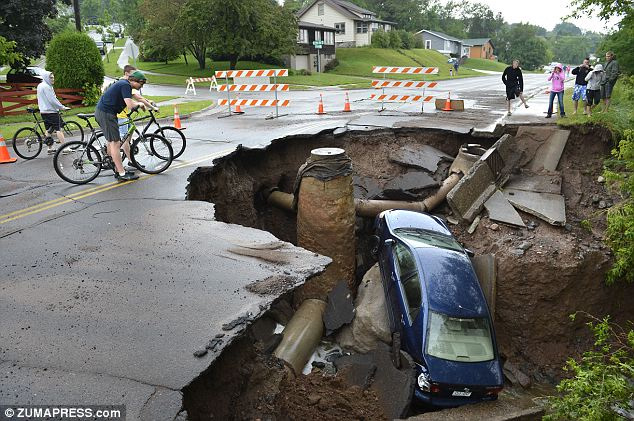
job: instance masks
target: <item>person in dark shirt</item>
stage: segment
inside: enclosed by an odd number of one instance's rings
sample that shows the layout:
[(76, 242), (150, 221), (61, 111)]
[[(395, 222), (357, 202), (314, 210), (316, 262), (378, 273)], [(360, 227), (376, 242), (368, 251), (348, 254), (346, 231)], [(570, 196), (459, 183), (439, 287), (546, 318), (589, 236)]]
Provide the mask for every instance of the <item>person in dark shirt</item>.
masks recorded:
[(115, 179), (122, 181), (126, 181), (133, 180), (139, 177), (132, 172), (126, 172), (122, 163), (120, 151), (120, 145), (121, 141), (117, 116), (117, 114), (124, 110), (126, 107), (131, 110), (139, 106), (144, 107), (143, 104), (132, 99), (132, 88), (139, 90), (143, 85), (147, 79), (140, 71), (135, 71), (126, 79), (121, 79), (110, 86), (101, 97), (95, 109), (95, 119), (103, 131), (104, 136), (107, 142), (107, 150), (113, 161), (115, 166)]
[(530, 108), (529, 107), (523, 95), (523, 79), (522, 72), (519, 66), (519, 59), (514, 59), (512, 65), (507, 67), (504, 71), (502, 76), (502, 80), (506, 87), (507, 115), (511, 116), (511, 101), (518, 96), (526, 108)]
[[(585, 103), (587, 102), (587, 91), (586, 93), (587, 84), (586, 77), (592, 69), (589, 64), (589, 58), (585, 58), (582, 64), (572, 70), (572, 74), (576, 75), (575, 84), (572, 96), (574, 106), (574, 110), (573, 114), (576, 114), (578, 109), (578, 103), (580, 99)], [(586, 112), (584, 109), (584, 115)]]

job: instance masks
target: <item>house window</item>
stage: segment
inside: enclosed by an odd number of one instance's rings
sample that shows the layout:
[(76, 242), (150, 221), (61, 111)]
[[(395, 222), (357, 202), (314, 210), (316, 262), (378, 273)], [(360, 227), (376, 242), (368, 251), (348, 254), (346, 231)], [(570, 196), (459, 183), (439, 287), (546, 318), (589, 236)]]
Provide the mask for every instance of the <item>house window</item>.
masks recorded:
[(385, 27), (385, 31), (387, 32), (391, 30), (391, 26), (388, 24), (386, 24)]
[(317, 30), (315, 30), (315, 41), (320, 41), (322, 40), (322, 36), (321, 31)]
[(304, 44), (308, 43), (308, 30), (306, 29), (300, 29), (298, 35), (298, 43)]
[(337, 34), (345, 34), (345, 22), (340, 22), (342, 23), (335, 23), (334, 26)]
[(334, 33), (332, 32), (325, 31), (324, 34), (324, 43), (327, 45), (334, 45)]
[(323, 16), (324, 14), (324, 3), (319, 3), (318, 6), (318, 16)]
[(356, 22), (356, 33), (358, 34), (367, 33), (368, 31), (368, 23), (366, 22)]
[(425, 40), (425, 49), (432, 49), (432, 41), (430, 40)]
[(376, 32), (377, 31), (379, 27), (378, 23), (374, 22), (370, 24), (370, 29), (371, 27), (372, 32)]

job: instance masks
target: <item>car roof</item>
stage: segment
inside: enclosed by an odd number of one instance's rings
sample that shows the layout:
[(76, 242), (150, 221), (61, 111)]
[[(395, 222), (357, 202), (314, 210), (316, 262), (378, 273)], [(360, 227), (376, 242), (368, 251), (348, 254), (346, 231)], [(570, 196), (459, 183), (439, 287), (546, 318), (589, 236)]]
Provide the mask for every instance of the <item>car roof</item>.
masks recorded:
[(382, 213), (382, 215), (386, 220), (388, 228), (393, 231), (394, 229), (401, 228), (418, 228), (436, 232), (446, 235), (452, 235), (442, 220), (438, 217), (428, 214), (405, 210), (389, 210)]
[(411, 249), (415, 252), (427, 292), (429, 309), (452, 316), (470, 318), (488, 316), (487, 304), (469, 258), (466, 254), (451, 250), (437, 247), (417, 247)]

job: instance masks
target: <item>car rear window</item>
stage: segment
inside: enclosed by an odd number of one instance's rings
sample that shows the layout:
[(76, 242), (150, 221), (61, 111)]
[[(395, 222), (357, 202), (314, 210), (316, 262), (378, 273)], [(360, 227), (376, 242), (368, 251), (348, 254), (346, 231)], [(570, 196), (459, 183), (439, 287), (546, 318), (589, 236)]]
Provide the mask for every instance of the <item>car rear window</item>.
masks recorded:
[(447, 360), (465, 362), (479, 362), (492, 360), (494, 356), (493, 344), (489, 324), (487, 318), (462, 318), (452, 317), (438, 312), (430, 311), (426, 351), (428, 355)]
[(393, 231), (403, 238), (417, 243), (426, 246), (438, 247), (460, 252), (464, 252), (464, 250), (460, 244), (452, 237), (448, 235), (441, 234), (437, 232), (418, 228), (397, 228)]

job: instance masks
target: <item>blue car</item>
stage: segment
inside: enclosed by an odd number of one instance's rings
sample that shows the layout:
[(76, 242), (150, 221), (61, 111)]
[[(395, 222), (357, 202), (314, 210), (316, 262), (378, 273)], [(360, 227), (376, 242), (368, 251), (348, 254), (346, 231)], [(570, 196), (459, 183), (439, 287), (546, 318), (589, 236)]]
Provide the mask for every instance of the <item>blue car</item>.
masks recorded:
[(455, 239), (443, 221), (433, 215), (401, 210), (390, 210), (381, 213), (377, 218), (378, 245), (375, 250), (380, 266), (389, 320), (395, 342), (414, 359), (417, 371), (416, 401), (435, 407), (450, 407), (496, 399), (503, 386), (503, 376), (492, 321), (485, 298), (467, 252)]

